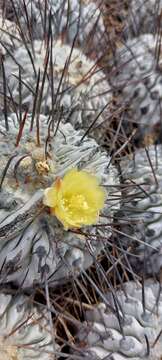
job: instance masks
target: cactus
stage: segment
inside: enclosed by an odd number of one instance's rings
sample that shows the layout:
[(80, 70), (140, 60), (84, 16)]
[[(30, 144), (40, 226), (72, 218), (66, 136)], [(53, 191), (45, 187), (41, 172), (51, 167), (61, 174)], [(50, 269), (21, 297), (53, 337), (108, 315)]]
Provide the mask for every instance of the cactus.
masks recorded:
[(115, 296), (110, 293), (105, 295), (106, 300), (105, 303), (101, 303), (93, 309), (86, 312), (85, 317), (86, 321), (81, 325), (77, 336), (78, 340), (77, 346), (77, 350), (78, 359), (97, 360), (101, 359), (122, 360), (130, 358), (133, 360), (160, 360), (162, 352), (161, 335), (162, 307), (161, 285), (152, 280), (148, 280), (143, 287), (139, 284), (131, 281), (124, 284), (122, 289), (115, 292)]
[(160, 144), (157, 147), (151, 146), (147, 150), (141, 149), (135, 153), (133, 159), (127, 158), (122, 160), (121, 165), (121, 174), (123, 186), (123, 199), (121, 209), (121, 215), (123, 224), (121, 226), (123, 235), (122, 238), (122, 244), (132, 244), (133, 254), (130, 259), (136, 272), (145, 272), (151, 275), (155, 273), (159, 275), (162, 263), (162, 238), (161, 229), (162, 195), (161, 183), (162, 165), (161, 161), (162, 149)]
[(134, 36), (139, 36), (139, 34), (146, 33), (150, 33), (154, 34), (158, 29), (159, 23), (160, 25), (160, 15), (162, 7), (162, 1), (156, 0), (147, 0), (143, 2), (142, 0), (131, 0), (127, 20), (128, 18), (129, 28), (129, 34), (133, 35)]
[[(123, 2), (123, 8), (118, 17), (118, 0), (113, 0), (106, 6), (110, 10), (107, 17), (105, 1), (78, 0), (7, 0), (3, 4), (3, 12), (0, 27), (1, 64), (0, 81), (0, 95), (2, 99), (0, 115), (0, 284), (19, 294), (13, 297), (7, 294), (9, 290), (0, 293), (0, 352), (5, 360), (52, 359), (62, 356), (69, 359), (106, 360), (142, 359), (158, 360), (162, 357), (161, 344), (162, 301), (160, 284), (154, 280), (145, 280), (145, 275), (160, 278), (162, 260), (161, 231), (161, 162), (162, 146), (152, 147), (135, 152), (133, 160), (131, 156), (121, 159), (115, 157), (115, 165), (94, 139), (103, 145), (103, 134), (107, 129), (105, 121), (114, 118), (112, 131), (113, 136), (111, 150), (117, 149), (116, 154), (121, 156), (123, 150), (129, 145), (126, 136), (131, 133), (130, 122), (139, 128), (138, 137), (145, 136), (160, 123), (161, 111), (161, 59), (156, 52), (161, 43), (153, 34), (160, 13), (161, 1), (158, 12), (154, 2), (145, 0), (140, 14), (137, 7), (140, 2)], [(19, 295), (21, 287), (29, 296), (35, 287), (39, 289), (45, 287), (48, 311), (52, 308), (57, 316), (59, 347), (53, 338), (52, 318), (48, 312), (41, 310), (45, 306), (34, 307), (27, 297)], [(120, 97), (122, 105), (122, 120), (117, 126), (119, 111), (113, 111)], [(110, 24), (106, 30), (99, 9), (103, 10), (105, 24)], [(149, 18), (143, 14), (150, 3)], [(38, 303), (45, 301), (37, 291)], [(103, 302), (92, 306), (91, 301), (96, 303), (100, 296)], [(106, 65), (107, 69), (104, 73), (98, 64)], [(138, 282), (129, 281), (127, 269), (132, 280), (138, 277)], [(136, 29), (133, 17), (134, 12), (138, 20)], [(143, 286), (139, 284), (141, 274), (143, 278)], [(60, 337), (62, 326), (66, 334)], [(112, 286), (116, 281), (123, 285)], [(106, 293), (108, 285), (112, 292)], [(127, 283), (123, 284), (123, 278), (127, 278)], [(126, 19), (129, 4), (130, 13)], [(120, 145), (124, 137), (124, 146)], [(115, 18), (119, 23), (114, 24)]]
[(57, 17), (57, 22), (55, 22), (54, 31), (58, 36), (62, 31), (65, 35), (66, 41), (70, 43), (74, 40), (74, 36), (78, 33), (76, 41), (82, 47), (86, 53), (91, 53), (91, 49), (94, 53), (95, 46), (97, 46), (97, 53), (100, 49), (101, 45), (104, 41), (104, 37), (106, 38), (105, 33), (105, 29), (99, 7), (91, 0), (85, 1), (71, 0), (68, 5), (68, 1), (62, 0), (49, 0), (49, 6), (51, 9), (53, 16)]
[(33, 38), (39, 38), (43, 36), (43, 23), (42, 19), (44, 7), (43, 5), (43, 1), (35, 0), (29, 1), (31, 0), (7, 0), (1, 5), (2, 7), (3, 13), (3, 17), (16, 23), (20, 31), (26, 36), (31, 39), (31, 35), (32, 37)]
[(113, 200), (115, 192), (115, 187), (118, 183), (117, 171), (109, 163), (110, 159), (105, 153), (100, 151), (98, 146), (94, 140), (86, 138), (82, 139), (82, 132), (75, 131), (70, 124), (60, 125), (53, 128), (53, 121), (42, 115), (35, 117), (32, 132), (32, 115), (24, 115), (21, 121), (14, 113), (7, 120), (2, 117), (0, 122), (1, 154), (0, 162), (1, 176), (0, 222), (1, 254), (0, 259), (1, 277), (1, 283), (11, 281), (29, 287), (36, 283), (43, 283), (46, 275), (50, 285), (55, 285), (59, 281), (63, 281), (74, 272), (78, 273), (82, 268), (87, 268), (93, 261), (93, 255), (99, 253), (106, 244), (105, 240), (112, 234), (109, 226), (103, 228), (92, 227), (86, 228), (92, 241), (87, 242), (86, 236), (69, 231), (65, 231), (57, 219), (49, 214), (42, 204), (43, 191), (52, 184), (58, 177), (62, 177), (69, 170), (73, 168), (83, 169), (99, 177), (102, 184), (108, 189), (109, 197), (102, 212), (106, 217), (100, 218), (99, 224), (110, 223), (113, 213), (119, 206), (119, 198)]
[[(24, 45), (20, 46), (14, 53), (14, 59), (9, 56), (4, 63), (6, 77), (6, 81), (8, 86), (9, 97), (22, 106), (29, 110), (33, 110), (33, 101), (36, 97), (36, 93), (38, 93), (37, 102), (38, 109), (41, 100), (41, 112), (57, 111), (58, 109), (65, 114), (69, 114), (69, 118), (67, 117), (75, 127), (89, 127), (98, 115), (98, 123), (103, 121), (106, 105), (110, 103), (111, 97), (111, 91), (104, 74), (97, 66), (94, 62), (85, 57), (83, 53), (75, 48), (71, 49), (68, 45), (64, 45), (59, 41), (53, 44), (53, 48), (51, 52), (46, 71), (47, 51), (44, 43), (40, 41), (33, 42), (34, 54), (32, 50), (32, 47), (28, 46), (28, 50)], [(40, 72), (39, 91), (36, 91)], [(51, 66), (51, 53), (53, 58), (53, 66)], [(20, 82), (21, 84), (21, 93), (20, 90)]]
[(126, 110), (124, 116), (123, 123), (125, 123), (125, 127), (130, 129), (130, 124), (133, 124), (139, 128), (138, 137), (142, 138), (148, 135), (154, 128), (160, 124), (160, 116), (161, 112), (160, 108), (161, 98), (161, 84), (162, 80), (161, 75), (161, 58), (156, 59), (157, 39), (150, 34), (146, 34), (132, 40), (127, 41), (126, 45), (117, 52), (116, 59), (117, 64), (116, 67), (117, 74), (110, 80), (116, 92), (120, 92), (122, 107), (125, 103)]
[(7, 2), (5, 13), (9, 15), (15, 22), (18, 22), (23, 32), (27, 32), (30, 38), (32, 33), (32, 39), (41, 39), (45, 38), (49, 30), (49, 16), (53, 35), (56, 40), (60, 36), (64, 36), (65, 41), (71, 45), (76, 35), (76, 42), (86, 53), (90, 54), (95, 52), (95, 48), (97, 45), (97, 55), (99, 58), (99, 50), (106, 41), (105, 29), (99, 7), (93, 1), (73, 0), (47, 0), (46, 2), (38, 0), (13, 0)]
[[(50, 329), (48, 317), (48, 313), (43, 310), (39, 307), (33, 306), (31, 302), (29, 304), (29, 299), (22, 295), (12, 296), (1, 292), (0, 295), (0, 351), (1, 357), (5, 360), (15, 360), (24, 359), (22, 360), (32, 359), (30, 360), (36, 359), (49, 360), (54, 359), (54, 350), (52, 336), (50, 333)], [(56, 345), (56, 349), (58, 350), (58, 345)]]
[(10, 21), (3, 18), (1, 12), (0, 13), (0, 54), (2, 55), (6, 55), (7, 51), (6, 48), (10, 50), (10, 48), (13, 48), (20, 45), (20, 36), (17, 25), (13, 22)]

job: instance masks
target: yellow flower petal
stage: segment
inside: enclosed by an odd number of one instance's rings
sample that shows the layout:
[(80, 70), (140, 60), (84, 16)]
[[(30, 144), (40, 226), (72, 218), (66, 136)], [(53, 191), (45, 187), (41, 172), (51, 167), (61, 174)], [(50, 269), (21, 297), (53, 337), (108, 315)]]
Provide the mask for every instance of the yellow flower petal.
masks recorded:
[(45, 205), (52, 208), (55, 207), (55, 206), (57, 202), (57, 198), (58, 194), (56, 188), (54, 187), (49, 188), (45, 189), (44, 193), (44, 197), (43, 201), (44, 205)]
[(83, 189), (85, 188), (98, 186), (98, 179), (94, 176), (85, 171), (78, 171), (78, 170), (74, 168), (75, 169), (70, 170), (64, 177), (62, 181), (64, 189), (67, 191), (72, 191), (73, 194), (76, 190), (79, 191), (79, 189), (83, 188)]
[(45, 190), (44, 204), (51, 207), (51, 211), (62, 223), (66, 229), (70, 228), (79, 227), (79, 228), (85, 225), (90, 225), (95, 224), (98, 220), (99, 215), (99, 211), (103, 208), (106, 197), (106, 192), (99, 184), (98, 179), (94, 176), (85, 171), (78, 171), (77, 169), (73, 169), (68, 171), (62, 180), (57, 180), (53, 186)]

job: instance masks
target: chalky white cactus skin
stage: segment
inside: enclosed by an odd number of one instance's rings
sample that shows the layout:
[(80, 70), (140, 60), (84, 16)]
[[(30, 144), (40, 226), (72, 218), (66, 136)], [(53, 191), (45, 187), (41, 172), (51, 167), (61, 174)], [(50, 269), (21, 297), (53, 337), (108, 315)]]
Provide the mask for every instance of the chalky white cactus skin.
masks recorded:
[[(63, 108), (66, 114), (70, 112), (70, 121), (76, 126), (90, 126), (92, 122), (97, 116), (111, 100), (111, 91), (104, 74), (97, 66), (94, 62), (85, 57), (82, 52), (74, 48), (71, 54), (71, 47), (62, 44), (60, 40), (55, 43), (53, 43), (52, 55), (53, 59), (53, 84), (52, 86), (50, 59), (50, 54), (49, 59), (41, 104), (41, 111), (49, 113), (52, 108), (51, 87), (54, 86), (54, 95), (56, 99), (55, 108)], [(33, 107), (33, 99), (36, 91), (39, 69), (40, 75), (39, 91), (41, 91), (41, 86), (45, 69), (45, 62), (47, 58), (47, 50), (44, 42), (36, 41), (33, 44), (35, 53), (33, 54), (31, 46), (28, 47), (33, 59), (35, 70), (34, 70), (30, 56), (25, 46), (21, 46), (14, 52), (13, 56), (15, 59), (8, 57), (4, 64), (6, 75), (6, 80), (12, 96), (17, 104), (20, 100), (20, 83), (19, 78), (21, 71), (21, 80), (22, 84), (21, 88), (22, 100), (22, 104), (31, 110)], [(97, 121), (103, 121), (104, 112)]]
[[(48, 360), (52, 360), (54, 355), (54, 351), (52, 339), (51, 330), (49, 324), (48, 314), (40, 309), (33, 306), (25, 296), (15, 296), (7, 295), (4, 293), (0, 293), (0, 351), (1, 357), (5, 360), (12, 360), (10, 359), (19, 360), (37, 359)], [(55, 347), (58, 349), (58, 346)]]
[(6, 18), (3, 18), (1, 11), (0, 13), (0, 54), (5, 55), (6, 55), (7, 51), (6, 49), (11, 50), (11, 48), (15, 49), (14, 48), (20, 45), (20, 34), (17, 26), (15, 23), (5, 19)]
[[(151, 360), (160, 360), (162, 353), (162, 341), (160, 336), (155, 345), (153, 345), (161, 331), (162, 313), (162, 297), (160, 284), (150, 280), (144, 286), (145, 301), (145, 305), (144, 305), (141, 285), (134, 282), (129, 282), (125, 284), (122, 290), (118, 290), (115, 295), (116, 305), (118, 308), (118, 314), (111, 294), (106, 294), (107, 303), (101, 303), (93, 310), (88, 311), (85, 316), (86, 320), (78, 335), (78, 354), (80, 354), (80, 359), (95, 360), (105, 359), (118, 360), (124, 360), (130, 358), (134, 360), (146, 359)], [(111, 311), (112, 306), (115, 312)], [(146, 345), (148, 340), (149, 347)], [(79, 347), (79, 340), (81, 344)]]
[(128, 14), (128, 19), (129, 27), (128, 32), (133, 35), (138, 36), (139, 34), (146, 33), (155, 33), (160, 23), (158, 17), (159, 16), (162, 9), (162, 1), (160, 0), (148, 0), (144, 1), (140, 0), (133, 0), (131, 1), (130, 2), (130, 8)]
[[(50, 18), (53, 36), (56, 40), (60, 35), (64, 36), (65, 41), (71, 44), (77, 34), (76, 42), (85, 52), (90, 54), (95, 51), (95, 46), (97, 46), (97, 57), (99, 57), (99, 50), (106, 39), (105, 29), (100, 10), (97, 4), (91, 0), (47, 0), (46, 3), (42, 0), (19, 0), (14, 0), (13, 2), (18, 16), (20, 25), (23, 31), (26, 30), (29, 34), (29, 25), (33, 39), (44, 39), (48, 31), (49, 21), (49, 16), (51, 11)], [(13, 14), (13, 20), (15, 17), (12, 4), (8, 0), (8, 13), (11, 7)]]
[(45, 4), (44, 1), (40, 0), (6, 0), (3, 5), (3, 16), (12, 21), (16, 23), (19, 29), (24, 33), (25, 37), (28, 36), (26, 37), (32, 36), (32, 38), (41, 38), (43, 35), (43, 12)]
[(129, 109), (126, 113), (124, 119), (127, 125), (127, 121), (128, 121), (138, 125), (140, 130), (141, 135), (148, 134), (155, 125), (160, 123), (160, 116), (161, 112), (160, 107), (162, 93), (161, 86), (162, 79), (161, 74), (161, 54), (158, 61), (155, 55), (157, 44), (157, 39), (150, 33), (128, 41), (117, 53), (116, 59), (117, 63), (117, 76), (112, 77), (111, 81), (116, 90), (120, 90), (122, 104), (125, 103)]
[(97, 47), (98, 57), (99, 55), (99, 51), (101, 46), (104, 42), (104, 37), (106, 42), (105, 28), (103, 21), (100, 10), (96, 3), (91, 0), (71, 0), (68, 4), (68, 1), (62, 0), (49, 0), (49, 7), (51, 7), (52, 15), (58, 20), (55, 23), (54, 30), (58, 35), (63, 32), (65, 33), (65, 37), (69, 43), (72, 43), (76, 34), (78, 35), (76, 41), (82, 47), (85, 52), (91, 53), (91, 48), (94, 52), (96, 45)]
[[(41, 115), (39, 119), (40, 133), (40, 148), (36, 145), (38, 133), (34, 124), (33, 132), (29, 131), (32, 117), (28, 115), (19, 145), (15, 147), (18, 137), (19, 127), (16, 115), (12, 114), (8, 121), (9, 131), (5, 130), (4, 119), (1, 119), (0, 134), (1, 160), (0, 158), (1, 180), (8, 161), (12, 158), (2, 184), (0, 206), (0, 233), (1, 255), (0, 259), (1, 277), (1, 283), (11, 281), (21, 284), (25, 287), (29, 287), (35, 283), (43, 283), (46, 275), (50, 285), (57, 284), (58, 280), (62, 281), (78, 269), (87, 268), (93, 261), (93, 256), (98, 253), (105, 244), (106, 240), (110, 235), (110, 228), (106, 227), (103, 231), (90, 227), (90, 231), (94, 236), (91, 241), (71, 233), (64, 230), (62, 225), (42, 207), (43, 190), (51, 185), (58, 176), (62, 177), (67, 171), (75, 167), (86, 170), (99, 177), (102, 185), (113, 185), (108, 187), (109, 199), (106, 203), (103, 212), (109, 218), (100, 218), (100, 223), (110, 223), (113, 212), (119, 205), (119, 199), (113, 201), (115, 190), (118, 180), (117, 172), (109, 163), (109, 159), (105, 153), (101, 153), (98, 146), (94, 140), (86, 138), (81, 142), (82, 133), (75, 131), (70, 124), (60, 125), (55, 136), (50, 126), (46, 117)], [(45, 147), (47, 156), (45, 159)], [(98, 235), (96, 239), (94, 234)]]
[(136, 152), (133, 159), (127, 158), (121, 162), (122, 180), (124, 185), (123, 190), (123, 203), (121, 207), (123, 219), (122, 231), (126, 234), (123, 236), (123, 244), (132, 244), (134, 249), (133, 252), (138, 257), (131, 256), (130, 260), (135, 266), (136, 271), (144, 271), (144, 267), (147, 274), (159, 273), (162, 265), (162, 233), (161, 229), (162, 213), (162, 148), (159, 144), (156, 148), (152, 146), (148, 148), (148, 153), (143, 149)]

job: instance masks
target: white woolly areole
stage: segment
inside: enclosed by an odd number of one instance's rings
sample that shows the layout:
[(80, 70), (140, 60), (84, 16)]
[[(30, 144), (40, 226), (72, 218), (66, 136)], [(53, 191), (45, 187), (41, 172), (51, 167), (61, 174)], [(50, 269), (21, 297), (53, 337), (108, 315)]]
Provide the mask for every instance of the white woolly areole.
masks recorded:
[[(118, 176), (106, 153), (102, 152), (94, 140), (86, 138), (81, 142), (83, 133), (74, 130), (70, 124), (60, 125), (56, 133), (56, 124), (52, 131), (52, 125), (45, 116), (41, 115), (39, 119), (40, 133), (40, 147), (36, 146), (37, 132), (35, 124), (32, 132), (29, 132), (32, 118), (29, 114), (26, 120), (22, 135), (19, 144), (15, 147), (18, 137), (19, 127), (16, 115), (12, 114), (8, 119), (9, 132), (5, 130), (4, 118), (0, 126), (0, 146), (2, 155), (0, 159), (1, 179), (5, 174), (1, 194), (0, 227), (1, 249), (0, 266), (5, 263), (2, 271), (1, 282), (12, 281), (21, 282), (25, 286), (31, 286), (34, 282), (43, 282), (45, 272), (51, 284), (64, 279), (69, 276), (73, 268), (79, 269), (86, 268), (92, 263), (94, 257), (89, 254), (97, 254), (105, 244), (111, 233), (109, 225), (100, 229), (90, 227), (89, 231), (93, 235), (92, 240), (88, 242), (85, 238), (64, 230), (62, 225), (52, 216), (42, 209), (43, 190), (51, 185), (58, 176), (62, 176), (69, 170), (75, 167), (86, 170), (98, 177), (108, 192), (108, 198), (102, 213), (107, 217), (101, 217), (99, 223), (110, 223), (113, 213), (119, 206), (119, 198), (120, 194), (115, 187), (118, 183)], [(6, 173), (4, 173), (7, 164), (9, 165)], [(45, 158), (45, 151), (48, 157)]]
[[(112, 294), (107, 294), (107, 304), (100, 304), (93, 310), (86, 312), (86, 320), (78, 335), (78, 341), (85, 344), (85, 348), (81, 347), (80, 352), (81, 360), (82, 358), (89, 360), (103, 360), (107, 357), (113, 360), (124, 360), (130, 358), (134, 360), (146, 359), (151, 360), (160, 360), (162, 352), (162, 341), (160, 337), (154, 346), (154, 343), (161, 331), (162, 313), (162, 299), (160, 285), (152, 280), (150, 280), (145, 283), (144, 289), (145, 297), (145, 304), (143, 308), (142, 291), (142, 286), (133, 282), (129, 282), (124, 285), (124, 291), (122, 290), (115, 292), (116, 305), (118, 308), (118, 316)], [(148, 352), (146, 337), (149, 344), (149, 355)], [(114, 312), (110, 310), (113, 306)], [(77, 346), (79, 352), (79, 343)], [(120, 317), (120, 324), (119, 321), (119, 315)]]
[[(148, 153), (143, 149), (136, 151), (132, 159), (129, 157), (125, 158), (121, 163), (122, 178), (123, 183), (122, 187), (123, 191), (123, 199), (121, 208), (123, 220), (123, 233), (125, 234), (123, 237), (123, 244), (130, 243), (134, 244), (135, 248), (132, 253), (138, 255), (138, 259), (134, 256), (130, 257), (130, 260), (134, 265), (136, 269), (143, 271), (144, 261), (144, 256), (146, 261), (145, 270), (148, 274), (159, 273), (162, 265), (162, 233), (161, 229), (162, 213), (162, 148), (159, 144), (157, 147), (151, 146), (148, 149)], [(129, 224), (125, 224), (125, 219), (129, 220)]]
[[(4, 64), (8, 89), (9, 87), (8, 95), (12, 94), (12, 97), (17, 104), (22, 103), (22, 106), (29, 110), (33, 110), (33, 102), (36, 92), (39, 73), (40, 70), (40, 77), (37, 106), (42, 91), (41, 104), (41, 111), (49, 113), (52, 109), (52, 88), (54, 93), (53, 97), (54, 111), (59, 111), (64, 122), (68, 117), (75, 127), (82, 126), (89, 127), (100, 112), (101, 114), (98, 119), (98, 123), (103, 120), (104, 113), (102, 112), (111, 100), (111, 91), (104, 74), (94, 62), (90, 60), (79, 50), (74, 47), (72, 51), (70, 46), (61, 44), (61, 41), (53, 42), (53, 47), (48, 56), (45, 43), (40, 41), (33, 41), (34, 54), (30, 45), (27, 50), (22, 44), (13, 54), (14, 59), (8, 56)], [(44, 73), (46, 74), (43, 88), (41, 88), (43, 80)], [(46, 63), (48, 58), (47, 72), (45, 73)], [(21, 84), (21, 100), (20, 97), (20, 82)], [(53, 83), (52, 81), (51, 72), (53, 72)], [(53, 65), (51, 68), (51, 60)]]
[[(33, 360), (37, 359), (46, 360), (52, 360), (54, 355), (54, 351), (50, 326), (49, 327), (48, 313), (34, 306), (30, 303), (25, 296), (17, 296), (13, 297), (2, 293), (0, 295), (0, 353), (1, 359), (6, 360)], [(58, 346), (55, 348), (58, 349)]]

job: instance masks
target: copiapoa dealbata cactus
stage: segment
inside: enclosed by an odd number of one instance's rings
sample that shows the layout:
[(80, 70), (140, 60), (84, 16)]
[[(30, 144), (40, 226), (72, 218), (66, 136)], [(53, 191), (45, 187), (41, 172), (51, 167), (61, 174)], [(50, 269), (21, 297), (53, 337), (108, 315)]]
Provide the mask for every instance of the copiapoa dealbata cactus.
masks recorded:
[(161, 186), (162, 163), (161, 159), (162, 155), (162, 149), (160, 144), (157, 147), (153, 146), (148, 147), (148, 149), (141, 149), (134, 154), (133, 159), (128, 158), (121, 160), (121, 175), (123, 195), (120, 218), (122, 223), (121, 227), (123, 235), (121, 237), (123, 246), (130, 244), (132, 247), (132, 254), (129, 259), (134, 266), (135, 271), (143, 273), (144, 271), (148, 274), (159, 274), (162, 263), (162, 236), (161, 227), (162, 205), (162, 190)]
[(32, 36), (33, 39), (42, 39), (47, 36), (49, 29), (49, 23), (51, 24), (52, 34), (56, 40), (60, 35), (64, 37), (65, 42), (71, 44), (76, 36), (76, 44), (82, 47), (83, 50), (90, 55), (96, 51), (95, 47), (97, 46), (97, 57), (99, 57), (99, 50), (102, 49), (102, 45), (106, 43), (105, 29), (99, 6), (92, 0), (47, 0), (46, 2), (38, 0), (13, 0), (6, 2), (6, 8), (5, 15), (8, 16), (18, 23), (22, 30), (23, 31), (27, 31), (28, 38)]
[(61, 40), (51, 44), (53, 47), (49, 54), (44, 42), (36, 41), (33, 44), (34, 54), (31, 46), (28, 46), (28, 50), (24, 45), (20, 46), (14, 53), (12, 59), (9, 55), (4, 63), (4, 65), (9, 98), (13, 99), (16, 104), (20, 104), (29, 110), (33, 109), (36, 99), (37, 101), (36, 106), (38, 112), (39, 107), (42, 113), (55, 112), (60, 112), (67, 115), (69, 113), (68, 120), (76, 127), (89, 127), (98, 116), (97, 123), (102, 122), (105, 114), (107, 105), (111, 102), (111, 93), (109, 85), (105, 79), (105, 75), (95, 63), (84, 56), (82, 52), (75, 48), (71, 49), (68, 45), (62, 45)]
[(51, 9), (52, 17), (56, 19), (54, 27), (54, 33), (59, 34), (63, 33), (67, 42), (72, 43), (76, 34), (77, 34), (76, 43), (81, 46), (83, 50), (90, 55), (91, 52), (95, 53), (95, 47), (97, 47), (97, 57), (99, 57), (100, 51), (102, 49), (102, 45), (106, 44), (106, 40), (105, 29), (99, 6), (96, 4), (101, 2), (89, 0), (71, 0), (70, 2), (63, 0), (49, 0), (49, 8)]
[(160, 24), (160, 15), (162, 8), (162, 1), (160, 0), (148, 0), (144, 1), (140, 0), (131, 0), (129, 4), (129, 10), (127, 18), (128, 19), (129, 27), (129, 34), (132, 35), (137, 36), (143, 33), (150, 33), (155, 34), (156, 30), (157, 31)]
[(123, 117), (123, 123), (126, 129), (130, 131), (130, 125), (133, 124), (139, 128), (138, 137), (142, 138), (148, 135), (160, 123), (161, 105), (161, 84), (162, 80), (161, 73), (161, 56), (159, 52), (159, 57), (156, 56), (156, 52), (160, 44), (157, 38), (150, 34), (142, 35), (137, 38), (127, 41), (125, 45), (116, 53), (116, 64), (113, 70), (117, 72), (110, 80), (114, 90), (117, 94), (120, 93), (122, 107), (125, 105), (126, 110)]
[[(40, 0), (10, 0), (4, 1), (2, 0), (2, 4), (0, 4), (1, 7), (3, 12), (3, 17), (15, 23), (26, 38), (31, 39), (29, 40), (36, 38), (41, 38), (43, 35), (43, 31), (44, 27), (43, 18), (44, 17), (43, 10), (45, 11), (45, 5), (44, 1)], [(44, 7), (43, 5), (44, 2)]]
[(57, 344), (54, 349), (52, 336), (49, 321), (49, 314), (40, 307), (33, 306), (29, 299), (22, 295), (12, 296), (1, 292), (0, 295), (0, 353), (1, 359), (8, 360), (25, 360), (32, 359), (53, 360), (55, 351), (59, 349)]
[[(12, 281), (28, 288), (35, 283), (43, 283), (47, 277), (49, 285), (54, 285), (68, 277), (74, 272), (88, 267), (93, 261), (93, 257), (106, 245), (106, 240), (111, 236), (111, 227), (105, 223), (111, 223), (113, 212), (119, 207), (119, 189), (114, 189), (118, 182), (118, 175), (106, 154), (100, 151), (98, 146), (93, 139), (83, 138), (82, 133), (74, 130), (70, 124), (53, 126), (52, 120), (42, 115), (34, 117), (24, 114), (20, 122), (15, 113), (11, 115), (8, 119), (2, 118), (0, 122), (1, 154), (0, 165), (1, 175), (0, 219), (1, 257), (0, 255), (1, 283)], [(102, 227), (86, 227), (85, 231), (88, 235), (64, 230), (63, 225), (57, 221), (56, 217), (52, 216), (43, 204), (44, 190), (50, 187), (58, 177), (62, 178), (67, 172), (74, 168), (84, 170), (100, 179), (101, 184), (108, 190), (108, 198), (102, 213), (105, 217), (100, 217), (99, 224), (106, 224)]]
[(106, 302), (101, 303), (92, 310), (86, 312), (85, 317), (86, 321), (81, 326), (78, 334), (77, 353), (78, 359), (97, 360), (104, 359), (117, 360), (123, 360), (131, 358), (133, 360), (147, 359), (150, 360), (160, 360), (162, 352), (161, 336), (162, 306), (161, 285), (149, 279), (143, 287), (135, 282), (128, 282), (124, 284), (122, 289), (115, 292), (115, 297), (111, 293), (105, 294)]

